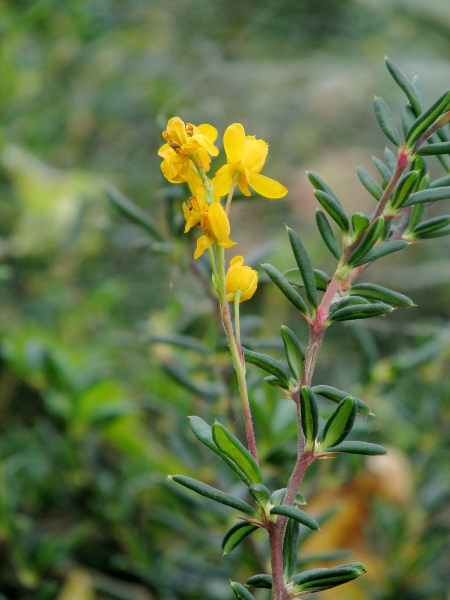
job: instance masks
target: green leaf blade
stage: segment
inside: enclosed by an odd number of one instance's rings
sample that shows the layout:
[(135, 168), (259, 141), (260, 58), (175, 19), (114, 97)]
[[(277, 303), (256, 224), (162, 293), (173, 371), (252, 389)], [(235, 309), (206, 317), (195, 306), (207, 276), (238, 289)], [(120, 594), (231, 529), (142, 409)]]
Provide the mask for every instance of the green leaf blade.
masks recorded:
[(221, 545), (224, 555), (230, 552), (239, 545), (242, 540), (253, 532), (258, 529), (258, 526), (249, 523), (244, 521), (240, 521), (231, 526), (226, 532), (222, 540), (222, 545)]
[(326, 422), (323, 432), (323, 436), (321, 444), (321, 448), (327, 448), (331, 446), (335, 446), (344, 440), (352, 429), (355, 420), (356, 412), (356, 404), (353, 397), (349, 396), (340, 402), (337, 408)]
[(212, 434), (214, 442), (221, 452), (230, 458), (247, 477), (254, 484), (262, 484), (262, 476), (258, 465), (253, 457), (240, 441), (220, 423), (216, 422), (212, 428)]
[(369, 405), (359, 398), (349, 393), (327, 385), (318, 385), (311, 388), (315, 395), (319, 395), (336, 403), (339, 403), (347, 397), (352, 396), (356, 404), (357, 408), (357, 412), (371, 416), (373, 416), (373, 413)]
[(400, 135), (393, 119), (391, 111), (383, 99), (379, 97), (375, 97), (374, 102), (374, 109), (377, 120), (381, 129), (386, 136), (397, 148), (401, 146), (401, 142)]
[(301, 312), (304, 316), (309, 316), (309, 310), (303, 299), (283, 275), (276, 268), (269, 264), (267, 263), (261, 265), (264, 270), (270, 278), (295, 308)]
[(315, 443), (319, 428), (319, 414), (317, 404), (314, 395), (314, 393), (311, 388), (307, 386), (303, 386), (301, 389), (300, 399), (301, 407), (301, 419), (302, 427), (305, 438), (305, 451), (311, 451)]
[(270, 514), (274, 514), (289, 517), (287, 518), (293, 519), (315, 531), (319, 530), (320, 526), (313, 518), (303, 511), (297, 508), (292, 506), (282, 505), (278, 505), (271, 508)]
[(358, 267), (368, 263), (372, 262), (390, 254), (402, 250), (410, 244), (404, 240), (396, 240), (392, 241), (383, 242), (373, 247), (368, 253), (363, 256), (359, 260), (352, 264), (353, 267)]
[(324, 213), (318, 209), (316, 212), (316, 223), (322, 238), (325, 244), (333, 256), (339, 261), (341, 260), (342, 256), (342, 252), (340, 247), (334, 235), (326, 217)]
[(339, 444), (327, 448), (326, 452), (331, 452), (346, 453), (362, 455), (376, 456), (387, 455), (387, 450), (380, 445), (371, 443), (355, 441), (344, 441)]
[(349, 229), (349, 224), (348, 219), (340, 202), (332, 196), (320, 190), (314, 190), (314, 194), (316, 198), (327, 213), (331, 216), (341, 229), (344, 233), (348, 233)]
[[(355, 295), (395, 305), (401, 307), (413, 307), (414, 305), (413, 301), (408, 297), (404, 295), (379, 285), (368, 283), (359, 283), (352, 285), (348, 292), (351, 295)], [(450, 219), (449, 217), (448, 223), (450, 223)]]
[(317, 290), (315, 282), (314, 271), (309, 257), (299, 237), (291, 228), (287, 227), (288, 236), (292, 250), (303, 280), (307, 297), (309, 302), (314, 309), (317, 308), (318, 304)]
[(267, 355), (251, 351), (245, 348), (242, 348), (243, 355), (246, 361), (273, 375), (285, 383), (288, 388), (291, 382), (291, 378), (289, 373), (283, 365), (271, 357)]

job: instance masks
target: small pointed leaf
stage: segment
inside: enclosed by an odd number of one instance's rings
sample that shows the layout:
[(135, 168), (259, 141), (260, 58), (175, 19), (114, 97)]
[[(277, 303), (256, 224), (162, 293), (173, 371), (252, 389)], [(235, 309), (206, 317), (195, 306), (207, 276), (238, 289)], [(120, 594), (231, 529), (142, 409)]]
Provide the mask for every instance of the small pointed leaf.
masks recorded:
[(327, 590), (355, 579), (368, 570), (362, 563), (351, 563), (351, 564), (328, 568), (320, 568), (307, 571), (291, 577), (290, 582), (291, 589), (289, 594), (296, 595), (317, 592)]
[(228, 456), (248, 478), (254, 484), (258, 484), (262, 483), (262, 476), (258, 465), (253, 457), (250, 453), (237, 438), (220, 423), (216, 422), (212, 428), (212, 433), (214, 442), (221, 452)]
[(253, 516), (255, 514), (253, 508), (245, 502), (235, 497), (194, 479), (180, 475), (173, 475), (168, 478), (191, 490), (212, 500)]
[(338, 403), (350, 396), (353, 397), (357, 407), (357, 412), (368, 415), (372, 416), (373, 414), (370, 407), (363, 400), (344, 391), (339, 390), (331, 386), (325, 385), (317, 385), (312, 388), (314, 394), (319, 395), (336, 403)]
[(366, 254), (360, 259), (356, 262), (352, 264), (353, 267), (357, 267), (374, 261), (380, 258), (403, 249), (409, 245), (407, 241), (401, 240), (391, 241), (383, 242), (375, 246)]
[(264, 270), (270, 278), (295, 308), (308, 317), (309, 313), (308, 308), (303, 299), (287, 280), (276, 268), (269, 264), (267, 263), (261, 265)]
[(422, 103), (420, 97), (415, 88), (411, 82), (406, 76), (390, 59), (386, 57), (386, 65), (391, 75), (395, 81), (404, 92), (406, 95), (414, 111), (418, 115), (420, 115), (422, 111)]
[(302, 377), (304, 353), (296, 336), (292, 330), (285, 326), (281, 326), (281, 334), (283, 342), (287, 361), (292, 374), (298, 383)]
[(325, 210), (335, 221), (344, 233), (348, 233), (349, 228), (349, 224), (348, 219), (342, 206), (336, 199), (325, 192), (319, 190), (315, 190), (314, 194), (321, 205)]
[(412, 194), (404, 205), (405, 206), (409, 206), (420, 203), (428, 202), (432, 202), (442, 200), (446, 200), (450, 199), (450, 186), (445, 186), (447, 187), (433, 188), (419, 191)]
[(342, 256), (342, 252), (340, 247), (334, 235), (326, 217), (324, 213), (317, 208), (316, 215), (316, 221), (319, 231), (324, 242), (327, 247), (333, 255), (339, 262)]
[(370, 283), (360, 283), (358, 284), (354, 284), (350, 289), (348, 293), (351, 295), (355, 295), (395, 305), (395, 306), (410, 307), (414, 306), (413, 300), (404, 295), (399, 293), (378, 285)]
[(374, 108), (376, 117), (382, 131), (395, 146), (399, 147), (401, 144), (401, 139), (390, 110), (384, 100), (379, 97), (375, 97), (374, 102)]
[(237, 582), (230, 581), (230, 584), (237, 599), (240, 600), (255, 600), (254, 596), (241, 584)]
[(428, 109), (421, 114), (416, 111), (416, 114), (420, 115), (411, 126), (406, 135), (406, 140), (410, 148), (413, 147), (416, 142), (439, 117), (450, 109), (450, 90), (448, 90)]
[(289, 387), (291, 380), (290, 374), (284, 366), (276, 360), (269, 356), (264, 354), (254, 352), (244, 348), (241, 348), (246, 361), (257, 366), (263, 370), (273, 375), (285, 383)]
[(283, 555), (284, 577), (285, 581), (287, 581), (294, 571), (297, 561), (298, 547), (300, 527), (300, 523), (293, 519), (288, 519), (283, 544)]
[(349, 306), (337, 310), (330, 314), (328, 321), (331, 322), (353, 320), (369, 318), (380, 316), (393, 311), (392, 307), (384, 303), (378, 302), (380, 303), (368, 304), (361, 304)]
[(355, 441), (344, 441), (339, 444), (327, 448), (326, 452), (331, 452), (346, 453), (364, 455), (370, 455), (374, 456), (379, 455), (387, 455), (387, 450), (381, 446), (377, 444)]
[(323, 432), (323, 437), (321, 447), (325, 449), (331, 446), (335, 446), (345, 439), (351, 430), (355, 421), (356, 411), (356, 403), (353, 398), (350, 396), (340, 402), (337, 408), (326, 422)]
[(302, 427), (305, 438), (305, 451), (311, 451), (317, 437), (319, 426), (319, 414), (314, 394), (310, 387), (306, 386), (301, 388), (300, 400), (301, 404), (301, 419)]
[(259, 588), (272, 589), (272, 576), (268, 574), (258, 574), (247, 578), (246, 585), (250, 587)]
[(288, 227), (287, 230), (291, 246), (304, 283), (306, 294), (311, 305), (315, 309), (318, 305), (317, 291), (316, 287), (313, 268), (308, 255), (300, 239), (292, 229)]
[(232, 551), (243, 539), (254, 531), (258, 529), (258, 526), (252, 524), (245, 521), (239, 521), (230, 527), (226, 532), (222, 540), (222, 549), (224, 555)]
[(368, 172), (367, 170), (362, 167), (357, 167), (357, 174), (359, 179), (362, 184), (371, 195), (372, 195), (378, 202), (383, 194), (383, 189), (379, 185)]
[(384, 226), (384, 220), (383, 216), (379, 216), (372, 224), (360, 243), (351, 254), (347, 261), (348, 265), (352, 266), (356, 264), (366, 256), (376, 243), (383, 232)]
[(304, 525), (315, 531), (320, 528), (318, 523), (311, 517), (303, 511), (297, 508), (292, 506), (282, 505), (276, 505), (271, 509), (270, 514), (282, 515), (295, 520)]
[(264, 485), (260, 484), (255, 484), (249, 487), (249, 493), (253, 496), (257, 503), (264, 507), (268, 505), (270, 501), (270, 493), (268, 489)]

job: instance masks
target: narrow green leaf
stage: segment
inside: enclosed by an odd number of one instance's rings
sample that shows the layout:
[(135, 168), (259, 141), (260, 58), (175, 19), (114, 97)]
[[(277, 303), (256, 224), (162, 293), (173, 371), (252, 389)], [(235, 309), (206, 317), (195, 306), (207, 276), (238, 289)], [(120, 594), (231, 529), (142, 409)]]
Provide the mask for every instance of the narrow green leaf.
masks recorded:
[(297, 508), (292, 506), (282, 505), (276, 505), (271, 509), (270, 514), (282, 515), (295, 520), (304, 525), (315, 531), (320, 528), (318, 523), (311, 517), (303, 511)]
[(423, 222), (419, 225), (414, 228), (413, 231), (414, 236), (419, 239), (426, 239), (435, 237), (439, 237), (442, 235), (447, 235), (448, 231), (448, 227), (450, 224), (450, 215), (446, 215), (444, 216), (436, 217), (429, 220)]
[(429, 187), (431, 188), (435, 188), (446, 187), (450, 186), (450, 175), (446, 175), (446, 176), (440, 178), (430, 183)]
[(376, 455), (387, 455), (387, 450), (381, 446), (377, 444), (355, 441), (344, 441), (337, 445), (327, 448), (326, 452), (335, 452), (375, 456)]
[(413, 192), (417, 182), (420, 174), (418, 170), (414, 170), (407, 173), (402, 176), (397, 185), (395, 189), (393, 197), (391, 203), (393, 208), (397, 209), (403, 206)]
[(450, 154), (450, 142), (443, 142), (437, 143), (429, 144), (420, 148), (416, 152), (416, 154), (422, 156), (436, 155), (445, 154)]
[(315, 395), (319, 395), (336, 403), (338, 403), (350, 396), (353, 397), (357, 407), (357, 412), (368, 415), (373, 416), (370, 406), (366, 404), (363, 400), (344, 391), (339, 390), (331, 386), (323, 385), (318, 385), (311, 388)]
[[(316, 289), (322, 291), (326, 291), (329, 282), (331, 278), (328, 274), (321, 270), (314, 268), (313, 270), (314, 274), (314, 278)], [(300, 272), (298, 268), (292, 268), (294, 269), (289, 269), (284, 272), (283, 276), (297, 274), (301, 276)], [(299, 287), (304, 287), (303, 281), (299, 282), (288, 280), (291, 285)]]
[(305, 438), (305, 451), (311, 451), (317, 437), (319, 426), (319, 414), (316, 401), (314, 395), (314, 393), (310, 387), (306, 386), (301, 388), (300, 400), (301, 404), (301, 419), (302, 427)]
[(413, 147), (416, 142), (439, 117), (450, 109), (450, 90), (448, 90), (428, 109), (421, 114), (417, 113), (419, 116), (411, 126), (406, 136), (406, 140), (410, 148)]
[(315, 309), (318, 305), (317, 291), (316, 287), (313, 268), (308, 255), (300, 239), (297, 235), (291, 228), (287, 227), (287, 230), (291, 247), (293, 251), (295, 259), (300, 271), (304, 284), (307, 297), (311, 305)]
[(362, 184), (371, 195), (372, 195), (378, 202), (383, 194), (383, 189), (379, 185), (367, 171), (367, 170), (362, 167), (357, 167), (357, 174), (359, 179)]
[[(283, 488), (273, 492), (271, 495), (270, 500), (273, 505), (278, 505), (282, 503), (286, 494), (287, 488)], [(307, 503), (305, 499), (301, 493), (297, 492), (296, 497), (294, 502), (294, 506), (302, 505), (306, 505)]]
[(237, 582), (230, 581), (230, 584), (232, 588), (234, 593), (238, 600), (255, 600), (254, 596), (241, 584)]
[(351, 218), (352, 222), (353, 236), (355, 240), (363, 231), (365, 231), (370, 224), (370, 219), (365, 215), (361, 213), (354, 213)]
[(296, 381), (300, 381), (302, 376), (304, 353), (297, 338), (292, 330), (285, 326), (281, 326), (281, 335), (282, 337), (287, 361), (292, 374)]
[(446, 200), (450, 199), (450, 186), (445, 186), (447, 187), (433, 188), (419, 191), (412, 194), (404, 205), (405, 206), (409, 206), (420, 203), (428, 202), (432, 202), (442, 200)]
[(391, 174), (391, 175), (395, 172), (397, 165), (397, 160), (398, 160), (397, 156), (391, 149), (387, 148), (385, 148), (384, 154), (384, 158), (386, 165)]
[(263, 507), (265, 507), (269, 504), (270, 500), (270, 493), (268, 489), (264, 485), (260, 484), (255, 484), (249, 487), (249, 491), (256, 501), (259, 504)]
[(268, 574), (258, 574), (247, 578), (246, 585), (250, 587), (259, 588), (271, 589), (273, 584), (272, 576)]
[(334, 235), (326, 217), (324, 213), (318, 209), (316, 211), (316, 223), (322, 238), (325, 244), (335, 258), (339, 261), (342, 256), (342, 252), (340, 247)]
[(383, 242), (374, 247), (366, 254), (359, 260), (351, 266), (356, 267), (372, 262), (382, 257), (398, 251), (403, 249), (408, 246), (408, 242), (401, 240), (397, 240), (393, 241)]
[(402, 109), (401, 113), (402, 125), (403, 131), (405, 136), (406, 136), (411, 127), (414, 123), (416, 119), (416, 115), (413, 110), (410, 104), (406, 104)]
[(372, 224), (362, 240), (349, 257), (347, 263), (351, 266), (357, 263), (364, 258), (364, 257), (374, 246), (382, 234), (384, 227), (384, 217), (380, 215)]
[(162, 241), (163, 239), (151, 217), (144, 211), (125, 196), (114, 186), (111, 184), (107, 184), (105, 191), (111, 203), (127, 218), (144, 229), (156, 239)]
[(299, 522), (293, 519), (288, 519), (285, 531), (285, 534), (283, 542), (283, 555), (284, 577), (285, 581), (287, 581), (294, 571), (297, 563), (298, 545), (299, 540), (300, 524)]
[(415, 88), (411, 82), (405, 75), (390, 59), (386, 57), (386, 65), (390, 73), (394, 80), (405, 93), (416, 115), (420, 115), (422, 111), (422, 105), (420, 97)]
[(220, 451), (230, 458), (247, 477), (254, 484), (258, 484), (262, 483), (262, 476), (258, 465), (252, 455), (234, 435), (230, 432), (220, 423), (216, 422), (212, 428), (212, 434), (214, 442)]
[(405, 232), (405, 236), (411, 232), (421, 221), (425, 212), (426, 208), (426, 204), (417, 204), (413, 205), (408, 226)]
[(376, 157), (373, 157), (373, 162), (381, 176), (383, 180), (383, 189), (387, 185), (392, 177), (393, 173), (387, 165), (381, 160)]
[(291, 380), (290, 374), (284, 366), (276, 360), (269, 356), (264, 354), (254, 352), (244, 348), (242, 348), (243, 354), (246, 361), (257, 366), (262, 369), (275, 376), (282, 381), (289, 387)]
[(379, 302), (380, 303), (368, 304), (361, 304), (350, 306), (337, 310), (330, 315), (328, 320), (331, 322), (352, 320), (370, 318), (382, 315), (393, 311), (393, 308), (387, 304)]
[(318, 175), (314, 172), (306, 172), (309, 180), (315, 189), (319, 190), (324, 192), (334, 199), (339, 206), (341, 204), (338, 198), (334, 192), (328, 184)]
[(261, 266), (270, 278), (295, 308), (305, 315), (309, 317), (309, 311), (307, 306), (302, 298), (283, 275), (274, 267), (268, 263), (261, 264)]
[(254, 531), (258, 529), (258, 526), (249, 523), (244, 521), (239, 521), (230, 527), (226, 532), (222, 540), (222, 545), (221, 545), (224, 555), (232, 551), (243, 539)]
[(337, 301), (332, 303), (330, 307), (330, 312), (335, 312), (335, 311), (345, 307), (350, 306), (362, 304), (372, 304), (372, 302), (363, 297), (355, 296), (347, 296)]
[(335, 446), (345, 439), (351, 430), (355, 421), (356, 411), (356, 403), (353, 398), (350, 396), (340, 402), (337, 408), (326, 422), (323, 432), (321, 447), (325, 449), (331, 446)]
[(351, 295), (355, 295), (380, 301), (403, 307), (410, 307), (414, 306), (413, 300), (404, 295), (399, 293), (378, 285), (370, 283), (359, 283), (352, 286), (348, 292)]
[(401, 147), (401, 139), (390, 110), (384, 100), (379, 97), (375, 97), (374, 102), (374, 108), (376, 117), (381, 129), (388, 139), (397, 147)]
[(193, 432), (197, 439), (214, 452), (231, 467), (240, 479), (249, 487), (252, 483), (252, 482), (248, 476), (241, 470), (239, 466), (217, 447), (213, 439), (212, 429), (202, 418), (195, 416), (191, 416), (189, 419), (189, 424)]
[(344, 233), (348, 233), (349, 227), (348, 219), (342, 206), (336, 199), (325, 192), (319, 190), (315, 190), (314, 194), (321, 205), (325, 210), (335, 221)]
[(252, 507), (245, 502), (235, 497), (194, 479), (180, 475), (169, 476), (169, 480), (172, 480), (189, 489), (216, 502), (223, 504), (245, 513), (253, 516), (255, 513)]
[(272, 375), (269, 375), (263, 379), (263, 382), (274, 387), (281, 388), (287, 390), (289, 389), (289, 385), (285, 382)]
[(291, 594), (298, 594), (302, 592), (308, 593), (321, 591), (335, 587), (342, 584), (346, 583), (355, 579), (368, 570), (362, 563), (351, 563), (351, 564), (328, 568), (320, 568), (307, 571), (291, 577), (290, 582), (293, 586)]

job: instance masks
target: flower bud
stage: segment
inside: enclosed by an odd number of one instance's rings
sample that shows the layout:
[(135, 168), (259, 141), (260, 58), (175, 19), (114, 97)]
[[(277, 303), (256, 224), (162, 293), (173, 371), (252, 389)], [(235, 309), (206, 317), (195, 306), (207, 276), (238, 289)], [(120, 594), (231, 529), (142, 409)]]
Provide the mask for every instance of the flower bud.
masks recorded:
[(232, 259), (226, 277), (226, 286), (227, 300), (230, 301), (234, 300), (235, 293), (241, 290), (240, 302), (246, 301), (252, 297), (257, 288), (258, 274), (255, 270), (248, 266), (244, 266), (244, 258), (241, 256), (237, 256)]

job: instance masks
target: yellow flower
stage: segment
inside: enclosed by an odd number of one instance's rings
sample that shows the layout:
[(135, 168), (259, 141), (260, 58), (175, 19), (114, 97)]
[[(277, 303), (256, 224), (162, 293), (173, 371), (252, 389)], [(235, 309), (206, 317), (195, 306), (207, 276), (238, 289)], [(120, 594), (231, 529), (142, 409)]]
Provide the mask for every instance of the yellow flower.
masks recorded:
[(215, 188), (220, 196), (228, 194), (231, 188), (233, 179), (237, 174), (237, 184), (244, 196), (251, 196), (249, 186), (264, 197), (275, 199), (283, 197), (287, 193), (287, 189), (283, 185), (272, 179), (260, 174), (265, 162), (268, 152), (268, 145), (263, 140), (259, 140), (252, 136), (246, 136), (243, 126), (237, 122), (227, 128), (224, 135), (224, 146), (227, 156), (227, 163), (217, 171), (216, 176), (212, 181)]
[(201, 216), (200, 225), (204, 233), (197, 241), (197, 246), (194, 255), (194, 259), (199, 258), (205, 250), (215, 243), (225, 248), (229, 248), (237, 244), (229, 239), (230, 230), (230, 226), (228, 218), (224, 209), (220, 203), (215, 203), (208, 206), (206, 211), (203, 212)]
[(179, 117), (174, 117), (168, 121), (167, 129), (161, 134), (167, 143), (160, 148), (158, 154), (164, 158), (176, 163), (188, 164), (190, 159), (194, 154), (196, 160), (202, 168), (209, 171), (210, 156), (218, 156), (218, 150), (213, 144), (217, 136), (217, 130), (212, 126), (208, 124), (203, 124), (197, 127), (189, 123), (185, 124)]
[(209, 207), (208, 206), (205, 199), (205, 188), (200, 186), (197, 190), (196, 196), (190, 198), (187, 205), (183, 202), (183, 211), (186, 222), (184, 233), (187, 233), (192, 227), (200, 225), (203, 215), (207, 213)]
[(244, 258), (241, 256), (237, 256), (231, 260), (230, 266), (226, 275), (226, 285), (227, 301), (233, 301), (236, 291), (240, 290), (242, 293), (239, 301), (242, 302), (251, 298), (256, 290), (258, 279), (258, 272), (248, 266), (243, 266)]

